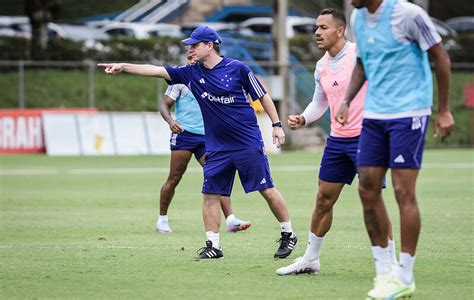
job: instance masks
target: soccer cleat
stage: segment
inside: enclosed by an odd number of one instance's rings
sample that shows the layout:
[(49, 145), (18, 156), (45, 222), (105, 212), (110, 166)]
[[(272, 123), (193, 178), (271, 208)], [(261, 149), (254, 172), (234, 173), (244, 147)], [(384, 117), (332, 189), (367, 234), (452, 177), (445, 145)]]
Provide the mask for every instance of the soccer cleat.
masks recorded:
[(303, 257), (297, 257), (293, 262), (293, 263), (285, 267), (282, 267), (276, 270), (277, 275), (282, 275), (280, 276), (288, 275), (311, 274), (318, 274), (320, 270), (320, 263), (319, 259), (312, 262), (304, 260)]
[(279, 247), (274, 255), (275, 258), (285, 258), (289, 256), (292, 252), (297, 243), (297, 238), (295, 234), (291, 232), (281, 232), (281, 238), (276, 242), (278, 243), (279, 241), (280, 245)]
[(247, 229), (251, 226), (251, 223), (249, 221), (245, 221), (235, 218), (227, 225), (227, 232), (232, 233), (240, 231), (243, 231)]
[(168, 221), (158, 221), (156, 224), (156, 229), (158, 233), (171, 233), (172, 231), (169, 225)]
[(376, 276), (373, 280), (374, 284), (374, 288), (369, 291), (367, 295), (366, 300), (371, 299), (377, 299), (379, 298), (375, 298), (382, 286), (386, 285), (389, 280), (393, 277), (393, 273), (389, 273), (387, 274)]
[(198, 256), (194, 258), (197, 260), (208, 259), (219, 259), (223, 258), (223, 253), (221, 249), (214, 248), (212, 245), (212, 242), (208, 240), (207, 242), (206, 240), (206, 247), (200, 248), (198, 251)]
[(414, 280), (410, 285), (406, 285), (401, 282), (400, 281), (394, 272), (385, 275), (377, 276), (374, 280), (374, 288), (368, 292), (366, 299), (390, 299), (388, 300), (397, 299), (401, 299), (410, 298), (414, 294), (415, 290), (415, 285)]
[(172, 231), (167, 220), (166, 221), (160, 220), (156, 222), (156, 228), (157, 232), (162, 233), (171, 233)]

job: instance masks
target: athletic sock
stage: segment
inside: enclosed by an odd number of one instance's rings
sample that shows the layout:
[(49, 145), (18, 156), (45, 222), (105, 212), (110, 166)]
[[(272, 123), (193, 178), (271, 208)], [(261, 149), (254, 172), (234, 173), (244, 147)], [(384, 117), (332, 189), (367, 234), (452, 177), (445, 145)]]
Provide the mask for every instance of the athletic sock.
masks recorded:
[(165, 222), (168, 222), (168, 216), (166, 215), (159, 215), (158, 222), (163, 222), (161, 221)]
[(325, 237), (319, 237), (314, 234), (315, 233), (309, 232), (308, 239), (308, 244), (305, 253), (303, 257), (304, 260), (313, 262), (314, 261), (320, 258), (320, 252), (324, 238)]
[(230, 223), (236, 219), (236, 218), (234, 214), (230, 214), (226, 219), (226, 223), (227, 225), (232, 224)]
[(281, 228), (281, 232), (293, 233), (293, 235), (294, 235), (291, 223), (291, 220), (287, 221), (289, 222), (279, 222), (279, 224)]
[(207, 240), (211, 241), (212, 243), (213, 248), (220, 249), (220, 243), (219, 236), (219, 232), (216, 233), (211, 231), (206, 231)]
[(387, 274), (391, 272), (391, 254), (389, 250), (389, 246), (383, 248), (379, 246), (373, 246), (371, 248), (374, 259), (375, 260), (376, 274), (378, 276)]
[(415, 260), (415, 256), (412, 256), (408, 253), (401, 252), (400, 255), (400, 266), (398, 274), (398, 277), (401, 282), (407, 285), (411, 284), (413, 280), (413, 271)]
[(399, 265), (398, 262), (397, 258), (396, 245), (394, 240), (389, 240), (388, 243), (388, 245), (390, 253), (391, 261), (392, 271), (398, 272)]

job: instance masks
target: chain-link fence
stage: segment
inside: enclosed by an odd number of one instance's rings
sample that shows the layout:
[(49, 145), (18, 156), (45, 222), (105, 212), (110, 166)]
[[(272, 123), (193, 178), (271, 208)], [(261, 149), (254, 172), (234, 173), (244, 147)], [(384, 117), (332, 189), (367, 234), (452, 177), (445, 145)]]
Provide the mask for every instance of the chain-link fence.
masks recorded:
[[(157, 111), (161, 100), (168, 84), (161, 79), (122, 74), (115, 76), (108, 75), (96, 67), (96, 62), (92, 61), (77, 62), (73, 61), (0, 61), (0, 109), (33, 108), (75, 108), (94, 107), (101, 111)], [(315, 63), (286, 65), (289, 70), (289, 88), (287, 101), (281, 101), (283, 93), (282, 89), (284, 85), (282, 80), (276, 73), (279, 66), (276, 62), (253, 62), (247, 63), (260, 79), (275, 101), (277, 108), (281, 108), (283, 104), (287, 105), (288, 114), (300, 114), (310, 102), (314, 89), (314, 80), (313, 75)], [(469, 105), (473, 100), (469, 91), (474, 90), (474, 63), (453, 63), (450, 97), (451, 108), (456, 119), (456, 131), (454, 135), (448, 142), (457, 145), (472, 145), (474, 128), (472, 119), (473, 110)], [(329, 132), (330, 119), (328, 113), (314, 124)], [(428, 135), (428, 143), (439, 143)], [(436, 107), (437, 96), (435, 96), (434, 112)], [(282, 120), (286, 120), (287, 116), (280, 115)]]

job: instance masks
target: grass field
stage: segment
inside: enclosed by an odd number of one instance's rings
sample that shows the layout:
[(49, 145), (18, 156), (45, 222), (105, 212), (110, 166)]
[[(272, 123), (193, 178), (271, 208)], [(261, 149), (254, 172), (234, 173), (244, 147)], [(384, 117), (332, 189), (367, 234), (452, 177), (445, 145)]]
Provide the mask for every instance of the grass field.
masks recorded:
[[(0, 299), (110, 299), (156, 298), (161, 299), (287, 299), (363, 299), (371, 287), (374, 271), (368, 239), (363, 223), (356, 182), (344, 191), (335, 209), (335, 218), (322, 250), (322, 271), (318, 276), (277, 277), (274, 271), (304, 253), (310, 217), (314, 202), (317, 172), (321, 153), (290, 152), (270, 157), (273, 177), (288, 204), (294, 227), (300, 238), (300, 243), (288, 260), (273, 260), (279, 234), (278, 225), (258, 193), (245, 194), (237, 180), (232, 194), (235, 213), (240, 217), (251, 220), (254, 225), (246, 232), (234, 234), (220, 233), (225, 259), (217, 261), (193, 261), (196, 250), (204, 245), (205, 236), (201, 216), (201, 169), (193, 162), (177, 191), (169, 213), (173, 234), (158, 234), (153, 231), (157, 215), (159, 190), (167, 174), (168, 157), (90, 157), (0, 156)], [(468, 299), (474, 295), (473, 252), (474, 241), (473, 237), (474, 153), (472, 149), (458, 150), (427, 150), (417, 189), (422, 215), (422, 230), (415, 269), (417, 289), (416, 299)], [(398, 218), (392, 190), (389, 186), (384, 194), (398, 236)]]

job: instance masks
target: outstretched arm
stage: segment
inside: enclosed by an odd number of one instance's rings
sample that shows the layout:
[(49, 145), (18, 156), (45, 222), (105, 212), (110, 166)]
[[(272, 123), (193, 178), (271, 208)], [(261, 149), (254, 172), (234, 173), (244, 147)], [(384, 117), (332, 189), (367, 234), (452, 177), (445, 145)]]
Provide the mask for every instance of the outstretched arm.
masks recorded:
[[(275, 123), (280, 121), (278, 115), (278, 114), (272, 99), (271, 98), (267, 92), (260, 100), (262, 106), (267, 114), (270, 118), (272, 123)], [(273, 133), (272, 131), (273, 140), (274, 145), (276, 143), (278, 148), (279, 147), (285, 143), (285, 134), (282, 128), (283, 127), (273, 127)]]
[(357, 58), (357, 62), (355, 67), (354, 67), (350, 83), (347, 91), (346, 92), (345, 100), (341, 105), (335, 117), (336, 121), (342, 124), (346, 124), (348, 119), (348, 109), (350, 104), (353, 100), (363, 85), (366, 80), (364, 69), (360, 58)]
[(449, 56), (442, 44), (438, 43), (428, 50), (429, 54), (433, 57), (435, 64), (435, 71), (438, 88), (439, 101), (438, 106), (438, 112), (435, 119), (435, 123), (434, 136), (437, 137), (440, 129), (441, 131), (441, 139), (442, 141), (454, 131), (454, 120), (449, 107), (449, 98), (450, 76), (450, 69), (451, 65)]
[(112, 75), (123, 72), (134, 74), (142, 76), (157, 77), (167, 79), (165, 80), (170, 80), (170, 76), (164, 67), (160, 66), (156, 66), (147, 64), (140, 64), (118, 63), (100, 63), (96, 66), (103, 68), (106, 73)]

